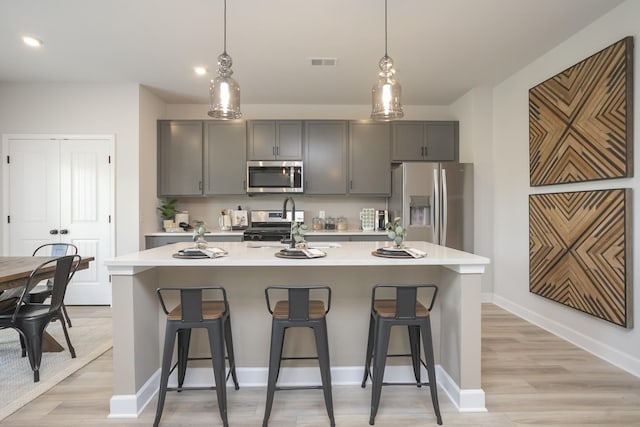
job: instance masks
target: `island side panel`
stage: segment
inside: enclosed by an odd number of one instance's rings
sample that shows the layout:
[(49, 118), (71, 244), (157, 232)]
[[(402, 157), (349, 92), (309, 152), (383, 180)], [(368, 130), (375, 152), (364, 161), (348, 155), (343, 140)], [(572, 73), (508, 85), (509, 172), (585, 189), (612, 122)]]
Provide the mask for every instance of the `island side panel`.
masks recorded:
[(440, 362), (442, 367), (461, 389), (474, 390), (481, 390), (481, 274), (459, 274), (446, 268), (442, 268), (442, 282), (447, 285), (440, 287), (441, 292), (440, 297), (441, 321), (445, 326), (440, 341)]
[(140, 393), (141, 390), (155, 389), (154, 386), (142, 388), (160, 367), (159, 316), (159, 306), (155, 290), (158, 286), (158, 270), (154, 268), (131, 275), (112, 275), (112, 285), (113, 299), (112, 308), (113, 330), (113, 361), (114, 371), (113, 382), (114, 398), (111, 403), (111, 414), (117, 416), (136, 416), (155, 392)]

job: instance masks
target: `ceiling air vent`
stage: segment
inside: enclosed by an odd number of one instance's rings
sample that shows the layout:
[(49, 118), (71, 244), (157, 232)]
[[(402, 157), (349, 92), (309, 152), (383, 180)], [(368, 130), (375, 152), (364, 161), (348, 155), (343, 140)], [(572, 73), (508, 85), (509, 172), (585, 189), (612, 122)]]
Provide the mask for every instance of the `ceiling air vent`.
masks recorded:
[(311, 58), (310, 60), (311, 66), (332, 66), (332, 67), (337, 65), (337, 58)]

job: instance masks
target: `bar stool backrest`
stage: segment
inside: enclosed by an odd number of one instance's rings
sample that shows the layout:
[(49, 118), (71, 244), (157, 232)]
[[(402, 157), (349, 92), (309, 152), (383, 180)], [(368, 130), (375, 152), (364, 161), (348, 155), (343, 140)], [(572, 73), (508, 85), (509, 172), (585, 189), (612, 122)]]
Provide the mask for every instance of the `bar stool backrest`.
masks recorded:
[(274, 314), (271, 305), (270, 292), (279, 289), (287, 291), (288, 301), (288, 320), (295, 321), (307, 321), (310, 317), (309, 302), (310, 304), (310, 290), (317, 290), (326, 291), (326, 308), (324, 313), (325, 315), (329, 312), (331, 303), (331, 288), (327, 286), (312, 286), (298, 287), (276, 286), (270, 286), (265, 289), (265, 296), (269, 313)]
[(224, 304), (225, 312), (228, 312), (228, 304), (225, 288), (213, 286), (211, 287), (185, 288), (170, 287), (162, 288), (158, 288), (157, 292), (163, 311), (168, 315), (169, 311), (166, 306), (163, 294), (178, 291), (180, 295), (181, 317), (181, 321), (186, 322), (200, 322), (204, 320), (202, 309), (203, 295), (203, 291), (208, 290), (213, 290), (220, 293)]
[(395, 319), (416, 319), (416, 308), (418, 301), (418, 290), (422, 288), (432, 289), (431, 299), (427, 309), (430, 312), (434, 305), (438, 290), (437, 286), (429, 284), (419, 285), (386, 285), (383, 284), (374, 286), (372, 293), (372, 309), (376, 298), (376, 291), (383, 288), (394, 289), (396, 294), (395, 307)]

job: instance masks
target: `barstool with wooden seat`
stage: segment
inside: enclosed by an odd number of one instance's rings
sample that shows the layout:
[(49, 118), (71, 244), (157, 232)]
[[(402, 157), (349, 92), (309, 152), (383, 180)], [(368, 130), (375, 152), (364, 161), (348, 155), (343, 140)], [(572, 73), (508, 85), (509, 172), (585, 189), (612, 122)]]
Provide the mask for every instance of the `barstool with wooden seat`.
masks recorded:
[[(378, 410), (382, 385), (415, 385), (419, 388), (423, 385), (429, 385), (433, 405), (438, 425), (442, 425), (442, 420), (438, 402), (432, 339), (430, 323), (430, 312), (433, 307), (438, 289), (436, 285), (409, 285), (405, 286), (391, 285), (375, 285), (372, 291), (371, 312), (364, 375), (361, 385), (364, 389), (368, 377), (372, 378), (372, 387), (371, 410), (369, 424), (373, 425)], [(383, 382), (386, 361), (386, 357), (411, 357), (416, 383), (387, 383)], [(408, 326), (411, 354), (387, 354), (391, 326)], [(431, 300), (428, 308), (418, 301), (417, 297), (419, 289), (431, 289)], [(383, 289), (390, 289), (395, 291), (395, 298), (376, 299), (376, 292)], [(420, 367), (421, 363), (427, 369), (429, 382), (420, 382)], [(420, 359), (420, 335), (422, 339), (426, 363)], [(373, 372), (371, 372), (371, 363), (373, 357)]]
[[(154, 423), (154, 427), (158, 426), (160, 421), (167, 391), (200, 390), (216, 390), (219, 409), (224, 426), (228, 426), (226, 394), (226, 382), (230, 374), (233, 380), (235, 389), (239, 389), (235, 367), (230, 320), (230, 312), (225, 289), (221, 287), (213, 286), (194, 288), (160, 288), (156, 290), (163, 310), (167, 316), (158, 404)], [(215, 387), (183, 387), (188, 361), (211, 359), (213, 367), (215, 382)], [(211, 358), (188, 358), (191, 330), (194, 328), (207, 328), (210, 346)], [(180, 293), (180, 303), (170, 311), (166, 307), (164, 294), (169, 292)], [(178, 387), (167, 387), (169, 375), (178, 366)], [(222, 299), (210, 300), (203, 300), (203, 291), (220, 294)], [(171, 367), (176, 334), (178, 338), (177, 362)], [(225, 374), (225, 342), (229, 363), (229, 374)]]
[[(331, 301), (331, 289), (327, 286), (290, 287), (280, 286), (271, 286), (265, 289), (265, 295), (268, 309), (272, 316), (272, 328), (266, 405), (263, 423), (263, 427), (267, 427), (274, 396), (275, 390), (316, 389), (323, 388), (326, 409), (329, 417), (331, 427), (335, 426), (332, 398), (330, 365), (326, 321), (326, 316), (330, 309)], [(308, 386), (276, 387), (282, 360), (298, 360), (300, 359), (317, 359), (320, 367), (322, 386)], [(317, 351), (317, 357), (282, 357), (285, 331), (291, 327), (308, 327), (313, 329), (314, 333)], [(277, 302), (272, 308), (270, 293), (279, 292), (276, 290), (286, 290), (288, 298)], [(310, 300), (310, 291), (326, 293), (326, 310), (324, 300)]]

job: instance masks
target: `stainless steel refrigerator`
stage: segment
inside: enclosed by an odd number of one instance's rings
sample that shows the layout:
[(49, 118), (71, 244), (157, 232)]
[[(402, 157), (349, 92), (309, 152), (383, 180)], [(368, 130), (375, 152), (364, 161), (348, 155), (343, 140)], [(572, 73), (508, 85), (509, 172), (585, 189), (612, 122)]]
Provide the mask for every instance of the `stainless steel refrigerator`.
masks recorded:
[(473, 232), (473, 165), (460, 163), (402, 163), (392, 169), (392, 195), (389, 199), (388, 208), (390, 212), (390, 218), (399, 216), (403, 217), (403, 224), (407, 229), (407, 240), (422, 240), (469, 252), (474, 251)]

